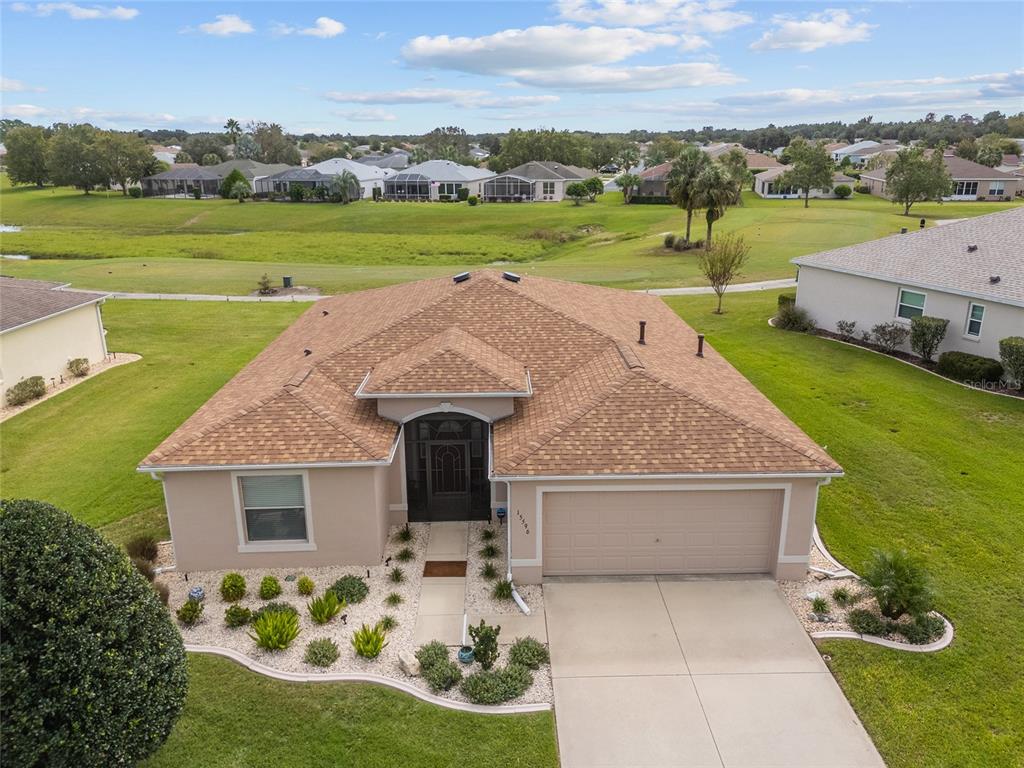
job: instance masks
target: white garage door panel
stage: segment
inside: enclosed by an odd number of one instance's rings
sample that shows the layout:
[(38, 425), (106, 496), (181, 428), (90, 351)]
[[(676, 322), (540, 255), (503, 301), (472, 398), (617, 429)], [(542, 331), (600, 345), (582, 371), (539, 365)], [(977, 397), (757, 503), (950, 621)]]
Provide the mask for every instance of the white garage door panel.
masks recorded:
[(623, 491), (551, 492), (543, 494), (543, 572), (548, 575), (770, 572), (777, 543), (782, 490), (754, 490), (746, 491)]

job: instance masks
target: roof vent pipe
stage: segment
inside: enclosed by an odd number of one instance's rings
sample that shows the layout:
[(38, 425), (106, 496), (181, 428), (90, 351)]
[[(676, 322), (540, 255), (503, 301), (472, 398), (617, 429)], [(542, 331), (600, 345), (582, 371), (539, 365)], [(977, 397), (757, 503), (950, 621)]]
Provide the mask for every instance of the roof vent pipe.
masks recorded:
[(645, 337), (646, 321), (641, 320), (639, 323), (639, 336), (638, 343), (642, 345), (646, 345)]
[(509, 271), (505, 271), (502, 275), (504, 279), (511, 282), (516, 283), (520, 282), (521, 278), (518, 274)]
[(470, 272), (463, 272), (457, 274), (453, 276), (453, 282), (457, 284), (458, 283), (464, 282), (470, 279)]
[(1001, 281), (1001, 277), (997, 275), (994, 275), (989, 278), (991, 284), (996, 284), (1000, 282)]
[(906, 234), (908, 231), (907, 227), (902, 227), (900, 231), (901, 234)]
[(976, 244), (972, 244), (967, 246), (967, 252), (969, 253), (973, 253), (977, 251), (978, 247)]
[(303, 350), (303, 352), (304, 356), (308, 356), (312, 354), (312, 350), (308, 348), (307, 348)]
[(696, 356), (702, 358), (704, 357), (704, 344), (705, 338), (704, 334), (698, 334), (698, 346)]

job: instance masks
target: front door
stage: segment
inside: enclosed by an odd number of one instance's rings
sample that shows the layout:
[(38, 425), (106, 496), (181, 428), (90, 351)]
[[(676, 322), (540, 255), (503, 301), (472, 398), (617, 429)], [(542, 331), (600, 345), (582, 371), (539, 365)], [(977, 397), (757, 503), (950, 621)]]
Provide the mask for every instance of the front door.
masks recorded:
[(405, 435), (408, 510), (409, 520), (416, 522), (480, 519), (490, 519), (490, 485), (487, 475), (487, 423), (480, 420), (459, 414), (441, 414), (426, 415), (407, 424)]

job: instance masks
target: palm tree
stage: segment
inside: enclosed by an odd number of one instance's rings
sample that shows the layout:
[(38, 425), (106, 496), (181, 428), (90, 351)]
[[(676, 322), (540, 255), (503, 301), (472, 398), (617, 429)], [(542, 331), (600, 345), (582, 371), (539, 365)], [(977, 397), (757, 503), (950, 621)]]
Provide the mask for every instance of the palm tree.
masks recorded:
[(242, 133), (241, 127), (238, 121), (233, 118), (229, 118), (223, 127), (230, 144), (235, 144)]
[(734, 190), (732, 183), (720, 165), (716, 163), (708, 163), (695, 180), (694, 188), (695, 206), (706, 210), (707, 231), (705, 243), (705, 249), (710, 251), (712, 243), (712, 229), (715, 222), (724, 216), (733, 198)]
[(250, 194), (250, 189), (248, 183), (241, 179), (233, 184), (229, 192), (229, 196), (234, 199), (237, 199), (239, 203), (243, 203)]
[(358, 177), (352, 172), (348, 170), (344, 170), (339, 174), (335, 175), (330, 184), (330, 192), (333, 197), (337, 196), (343, 204), (348, 204), (351, 200), (359, 197), (360, 183)]
[(684, 242), (688, 244), (690, 240), (692, 217), (694, 210), (700, 207), (695, 194), (695, 184), (700, 174), (711, 162), (707, 154), (696, 145), (687, 145), (673, 163), (673, 167), (669, 175), (668, 187), (669, 193), (676, 205), (687, 212), (685, 237)]
[(742, 190), (752, 179), (752, 175), (747, 166), (746, 153), (737, 147), (733, 147), (719, 159), (729, 181), (733, 185), (734, 193), (731, 203), (735, 205), (742, 205)]
[(622, 190), (625, 205), (630, 203), (634, 192), (643, 181), (642, 177), (636, 174), (628, 173), (624, 173), (615, 178), (615, 182)]
[(633, 168), (639, 163), (639, 152), (635, 144), (628, 142), (620, 151), (616, 159), (618, 161), (620, 169), (625, 173), (629, 172)]

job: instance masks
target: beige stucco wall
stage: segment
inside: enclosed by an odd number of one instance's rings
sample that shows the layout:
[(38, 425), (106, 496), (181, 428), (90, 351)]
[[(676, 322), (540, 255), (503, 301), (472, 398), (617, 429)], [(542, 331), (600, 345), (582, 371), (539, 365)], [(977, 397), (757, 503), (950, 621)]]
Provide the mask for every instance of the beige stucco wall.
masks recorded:
[(514, 397), (427, 398), (411, 397), (377, 398), (378, 415), (396, 422), (401, 423), (416, 416), (431, 413), (457, 412), (472, 415), (487, 421), (492, 422), (510, 415), (514, 412)]
[(103, 361), (106, 354), (104, 335), (98, 304), (89, 304), (39, 321), (35, 323), (0, 334), (0, 398), (5, 394), (7, 388), (26, 378), (38, 375), (44, 378), (48, 386), (61, 376), (68, 377), (67, 364), (70, 359), (86, 357), (92, 365)]
[(306, 472), (311, 519), (311, 535), (316, 549), (309, 551), (277, 551), (241, 552), (234, 489), (235, 475), (229, 471), (165, 472), (163, 478), (166, 504), (175, 551), (176, 564), (179, 571), (266, 567), (308, 567), (339, 564), (376, 565), (382, 556), (389, 526), (387, 466), (310, 469)]
[(511, 527), (513, 573), (514, 579), (522, 583), (538, 583), (542, 580), (543, 561), (543, 512), (538, 517), (538, 489), (554, 493), (554, 489), (607, 490), (621, 496), (622, 504), (628, 506), (630, 495), (653, 490), (740, 490), (770, 487), (788, 490), (788, 503), (780, 514), (779, 529), (784, 528), (784, 539), (779, 560), (775, 563), (773, 574), (779, 579), (800, 578), (806, 569), (814, 523), (819, 480), (812, 478), (673, 480), (669, 479), (635, 480), (524, 481), (513, 481), (508, 522)]
[[(857, 322), (856, 336), (878, 324), (896, 320), (896, 312), (900, 287), (927, 294), (924, 315), (949, 319), (946, 336), (939, 348), (939, 353), (949, 350), (958, 350), (999, 360), (998, 342), (1005, 337), (1024, 334), (1024, 308), (927, 289), (806, 266), (801, 266), (799, 274), (797, 304), (807, 310), (820, 328), (835, 332), (837, 320), (852, 320)], [(986, 306), (980, 338), (965, 336), (969, 306), (972, 302)], [(910, 351), (909, 345), (904, 345), (904, 351)]]

